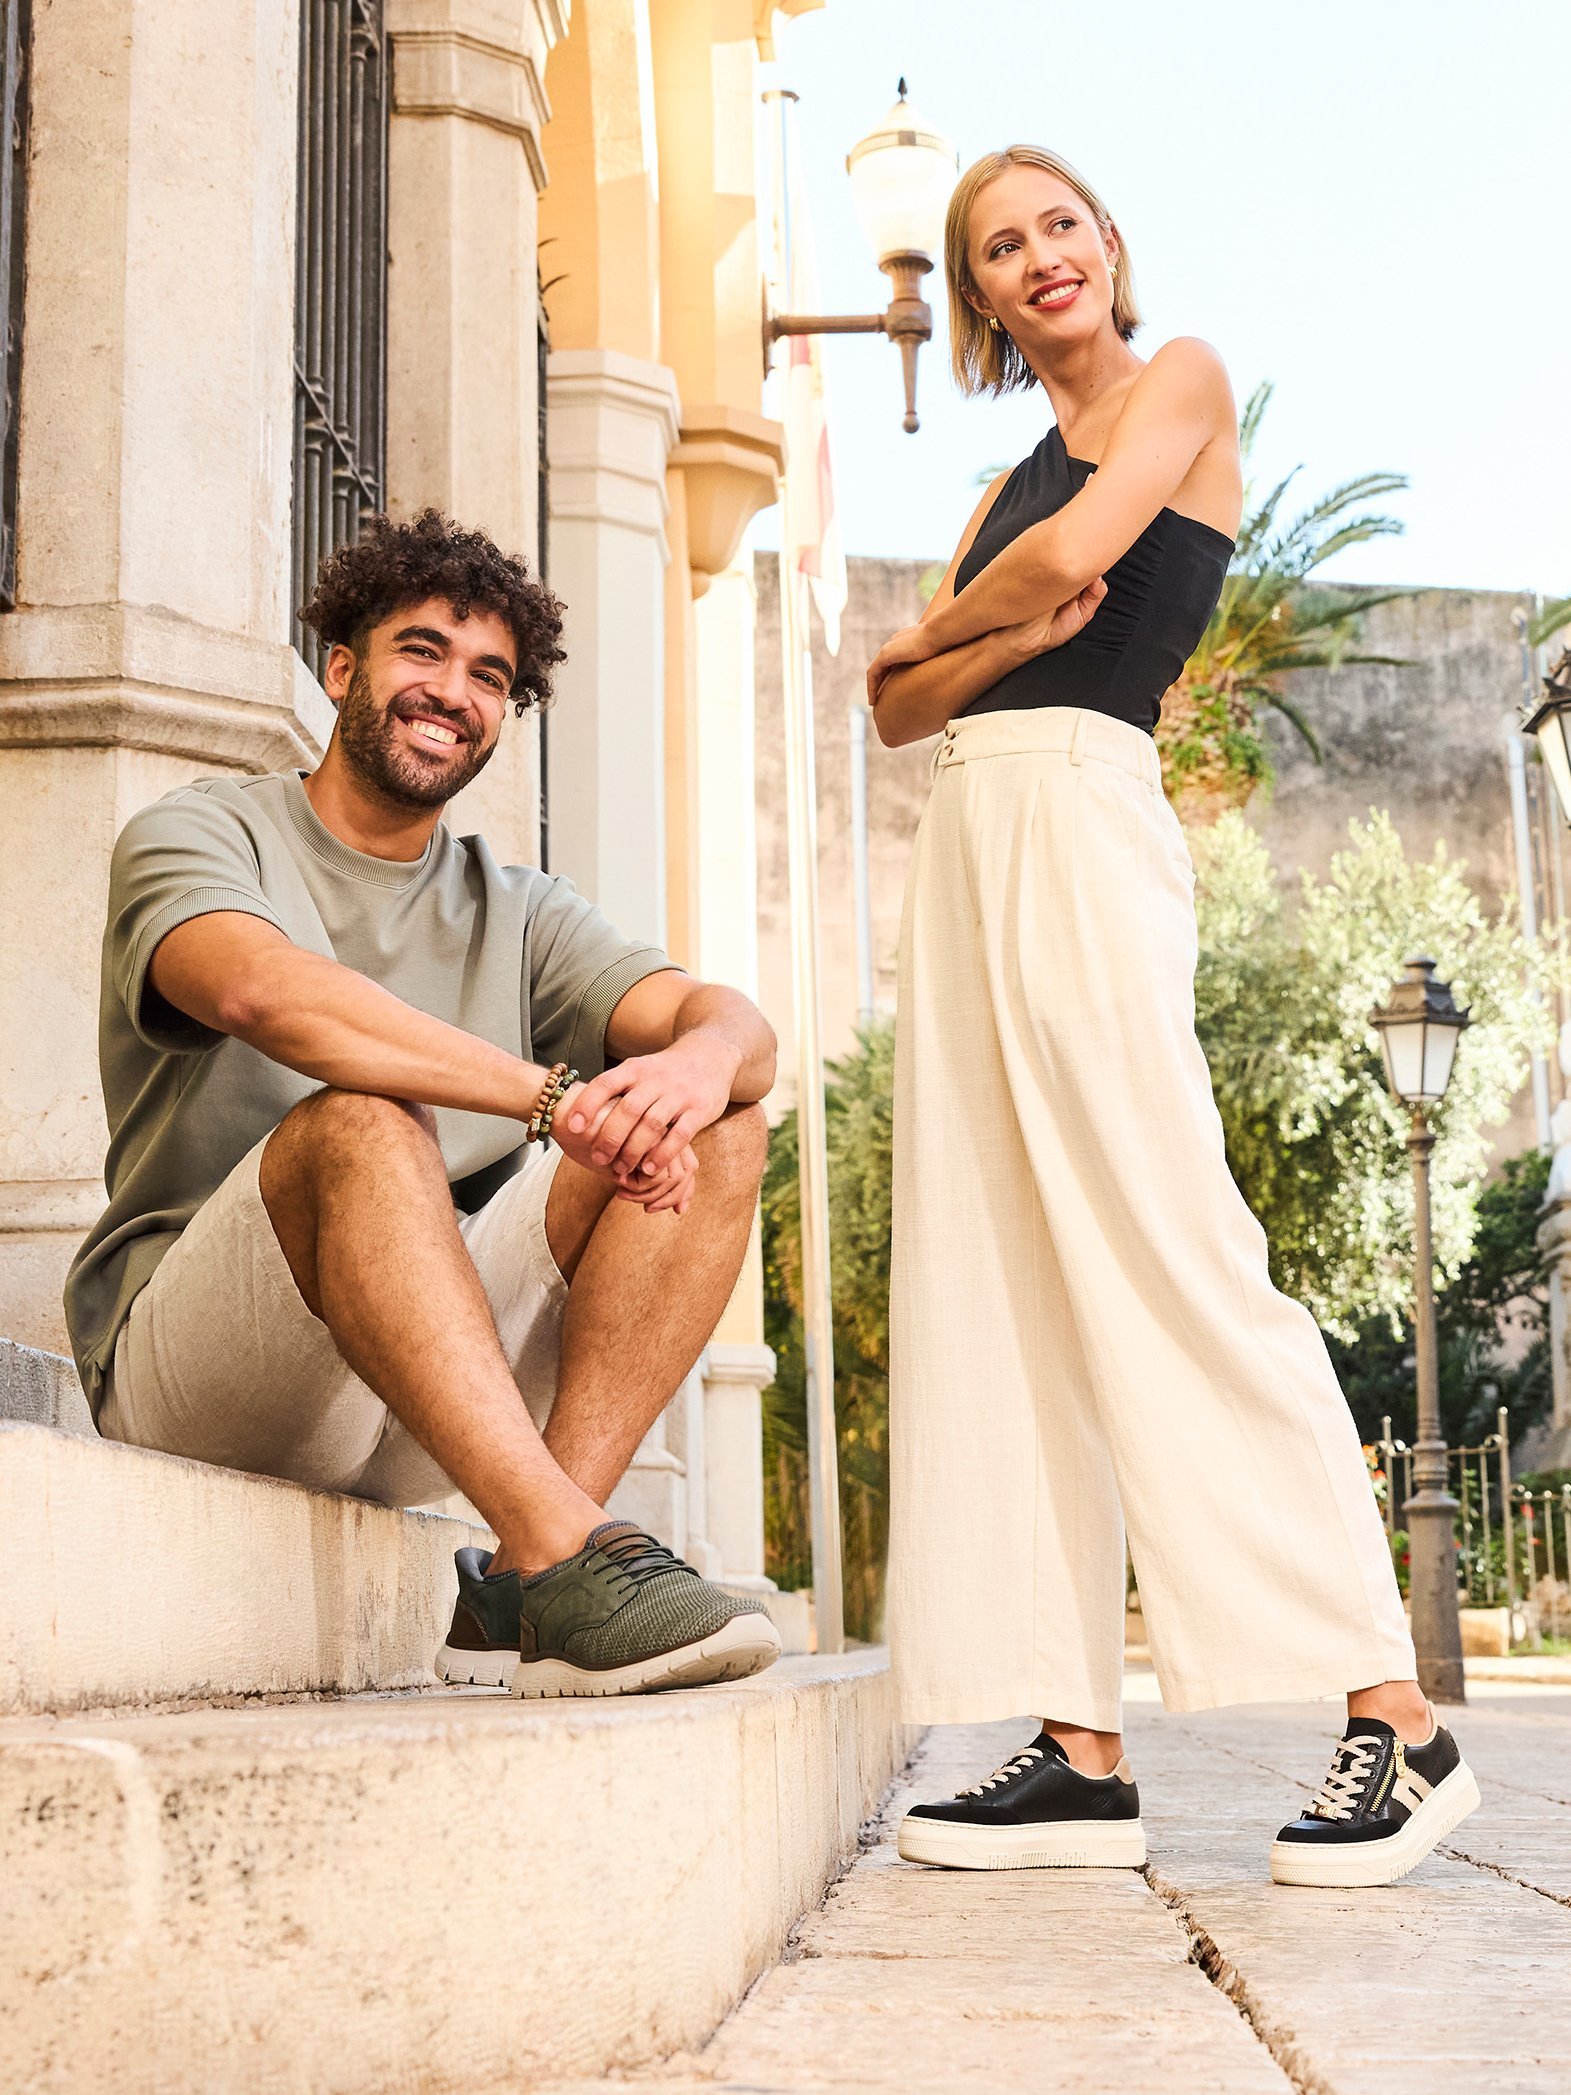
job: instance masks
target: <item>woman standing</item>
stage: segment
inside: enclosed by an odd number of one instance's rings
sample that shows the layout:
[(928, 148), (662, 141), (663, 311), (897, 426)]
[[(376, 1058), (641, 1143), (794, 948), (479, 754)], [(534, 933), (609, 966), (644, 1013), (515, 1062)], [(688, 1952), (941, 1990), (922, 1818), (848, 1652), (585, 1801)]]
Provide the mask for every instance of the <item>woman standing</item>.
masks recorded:
[(1057, 421), (1031, 455), (988, 489), (923, 620), (887, 642), (868, 673), (876, 726), (889, 746), (943, 732), (909, 877), (900, 950), (891, 1326), (891, 1638), (904, 1717), (915, 1722), (973, 1722), (1036, 1713), (1036, 1742), (975, 1788), (908, 1814), (899, 1841), (908, 1859), (967, 1867), (1142, 1863), (1145, 1838), (1120, 1732), (1126, 1522), (1158, 1679), (1169, 1709), (1347, 1693), (1349, 1722), (1324, 1786), (1270, 1852), (1278, 1881), (1363, 1886), (1401, 1877), (1479, 1800), (1474, 1779), (1417, 1686), (1413, 1650), (1356, 1434), (1313, 1319), (1271, 1286), (1264, 1236), (1231, 1180), (1193, 1012), (1193, 871), (1181, 828), (1164, 797), (1154, 735), (1161, 700), (1204, 631), (1233, 551), (1242, 499), (1235, 410), (1221, 359), (1202, 341), (1175, 339), (1144, 363), (1128, 345), (1139, 324), (1125, 243), (1095, 192), (1053, 153), (1019, 146), (981, 159), (958, 183), (945, 246), (956, 374), (967, 393), (1042, 385)]

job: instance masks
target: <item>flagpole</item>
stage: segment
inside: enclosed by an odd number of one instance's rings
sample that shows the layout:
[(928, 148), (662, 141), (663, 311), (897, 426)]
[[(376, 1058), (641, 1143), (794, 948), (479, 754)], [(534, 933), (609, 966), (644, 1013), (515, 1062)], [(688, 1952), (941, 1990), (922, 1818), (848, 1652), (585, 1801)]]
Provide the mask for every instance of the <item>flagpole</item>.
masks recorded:
[(874, 1002), (867, 790), (867, 744), (868, 708), (858, 700), (849, 707), (851, 831), (856, 960), (859, 1020), (864, 1027), (873, 1022)]
[[(816, 1639), (822, 1654), (844, 1649), (842, 1547), (839, 1496), (830, 1256), (826, 1115), (823, 1075), (813, 711), (804, 582), (793, 566), (792, 472), (789, 458), (781, 482), (782, 519), (779, 573), (789, 890), (796, 1053), (802, 1296)], [(786, 130), (790, 91), (770, 91), (779, 116), (774, 142), (777, 276), (785, 277), (789, 248)]]

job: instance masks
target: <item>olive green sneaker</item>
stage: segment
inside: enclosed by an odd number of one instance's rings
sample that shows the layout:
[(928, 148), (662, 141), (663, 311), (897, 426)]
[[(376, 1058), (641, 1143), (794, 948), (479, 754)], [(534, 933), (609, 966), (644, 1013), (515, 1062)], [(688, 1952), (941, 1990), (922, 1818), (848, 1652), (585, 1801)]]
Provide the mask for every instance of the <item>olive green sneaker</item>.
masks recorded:
[(456, 1554), (460, 1590), (448, 1639), (437, 1655), (436, 1670), (448, 1683), (502, 1686), (525, 1698), (617, 1695), (742, 1679), (770, 1665), (780, 1653), (780, 1638), (760, 1602), (727, 1594), (653, 1538), (626, 1521), (609, 1521), (594, 1531), (578, 1554), (528, 1579), (513, 1571), (489, 1578), (487, 1552), (465, 1548)]

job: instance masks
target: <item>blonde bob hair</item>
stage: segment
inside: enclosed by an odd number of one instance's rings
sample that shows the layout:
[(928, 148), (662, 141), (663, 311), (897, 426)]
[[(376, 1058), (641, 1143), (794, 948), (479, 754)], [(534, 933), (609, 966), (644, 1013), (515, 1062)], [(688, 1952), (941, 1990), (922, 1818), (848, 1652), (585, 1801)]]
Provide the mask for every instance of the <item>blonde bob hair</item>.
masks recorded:
[(1026, 145), (1015, 145), (981, 157), (961, 176), (948, 205), (945, 230), (945, 263), (949, 302), (952, 365), (957, 385), (964, 394), (1002, 394), (1036, 384), (1036, 376), (1006, 329), (993, 329), (969, 299), (981, 295), (969, 260), (970, 217), (979, 192), (1011, 167), (1027, 165), (1057, 176), (1076, 192), (1091, 213), (1104, 237), (1113, 232), (1118, 240), (1118, 268), (1114, 281), (1112, 317), (1123, 340), (1129, 340), (1142, 323), (1135, 296), (1128, 249), (1100, 197), (1069, 163), (1049, 150)]

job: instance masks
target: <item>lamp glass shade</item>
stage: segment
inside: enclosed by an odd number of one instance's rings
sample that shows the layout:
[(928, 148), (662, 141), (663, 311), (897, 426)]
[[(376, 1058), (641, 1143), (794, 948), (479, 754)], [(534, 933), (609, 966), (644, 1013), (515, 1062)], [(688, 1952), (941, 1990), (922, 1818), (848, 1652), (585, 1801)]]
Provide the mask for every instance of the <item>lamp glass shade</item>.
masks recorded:
[(885, 118), (853, 148), (847, 159), (854, 209), (864, 235), (880, 264), (895, 254), (916, 253), (933, 260), (941, 252), (945, 211), (957, 177), (958, 155), (953, 145), (925, 123), (902, 94)]
[(1435, 980), (1432, 960), (1409, 961), (1406, 978), (1395, 986), (1387, 1005), (1372, 1016), (1379, 1035), (1387, 1080), (1392, 1093), (1409, 1105), (1435, 1103), (1444, 1096), (1452, 1075), (1459, 1035), (1468, 1023), (1468, 1013), (1455, 1004), (1448, 985)]
[(1451, 1079), (1461, 1027), (1458, 1023), (1432, 1020), (1425, 1027), (1422, 1077), (1424, 1099), (1438, 1100), (1443, 1097)]
[(1394, 1096), (1412, 1103), (1422, 1096), (1425, 1024), (1421, 1019), (1415, 1022), (1390, 1024), (1380, 1028), (1380, 1037), (1388, 1084)]
[(1571, 712), (1571, 697), (1552, 697), (1539, 707), (1526, 724), (1526, 731), (1535, 737), (1540, 755), (1550, 775), (1563, 819), (1571, 824), (1571, 746), (1568, 742), (1568, 716)]

